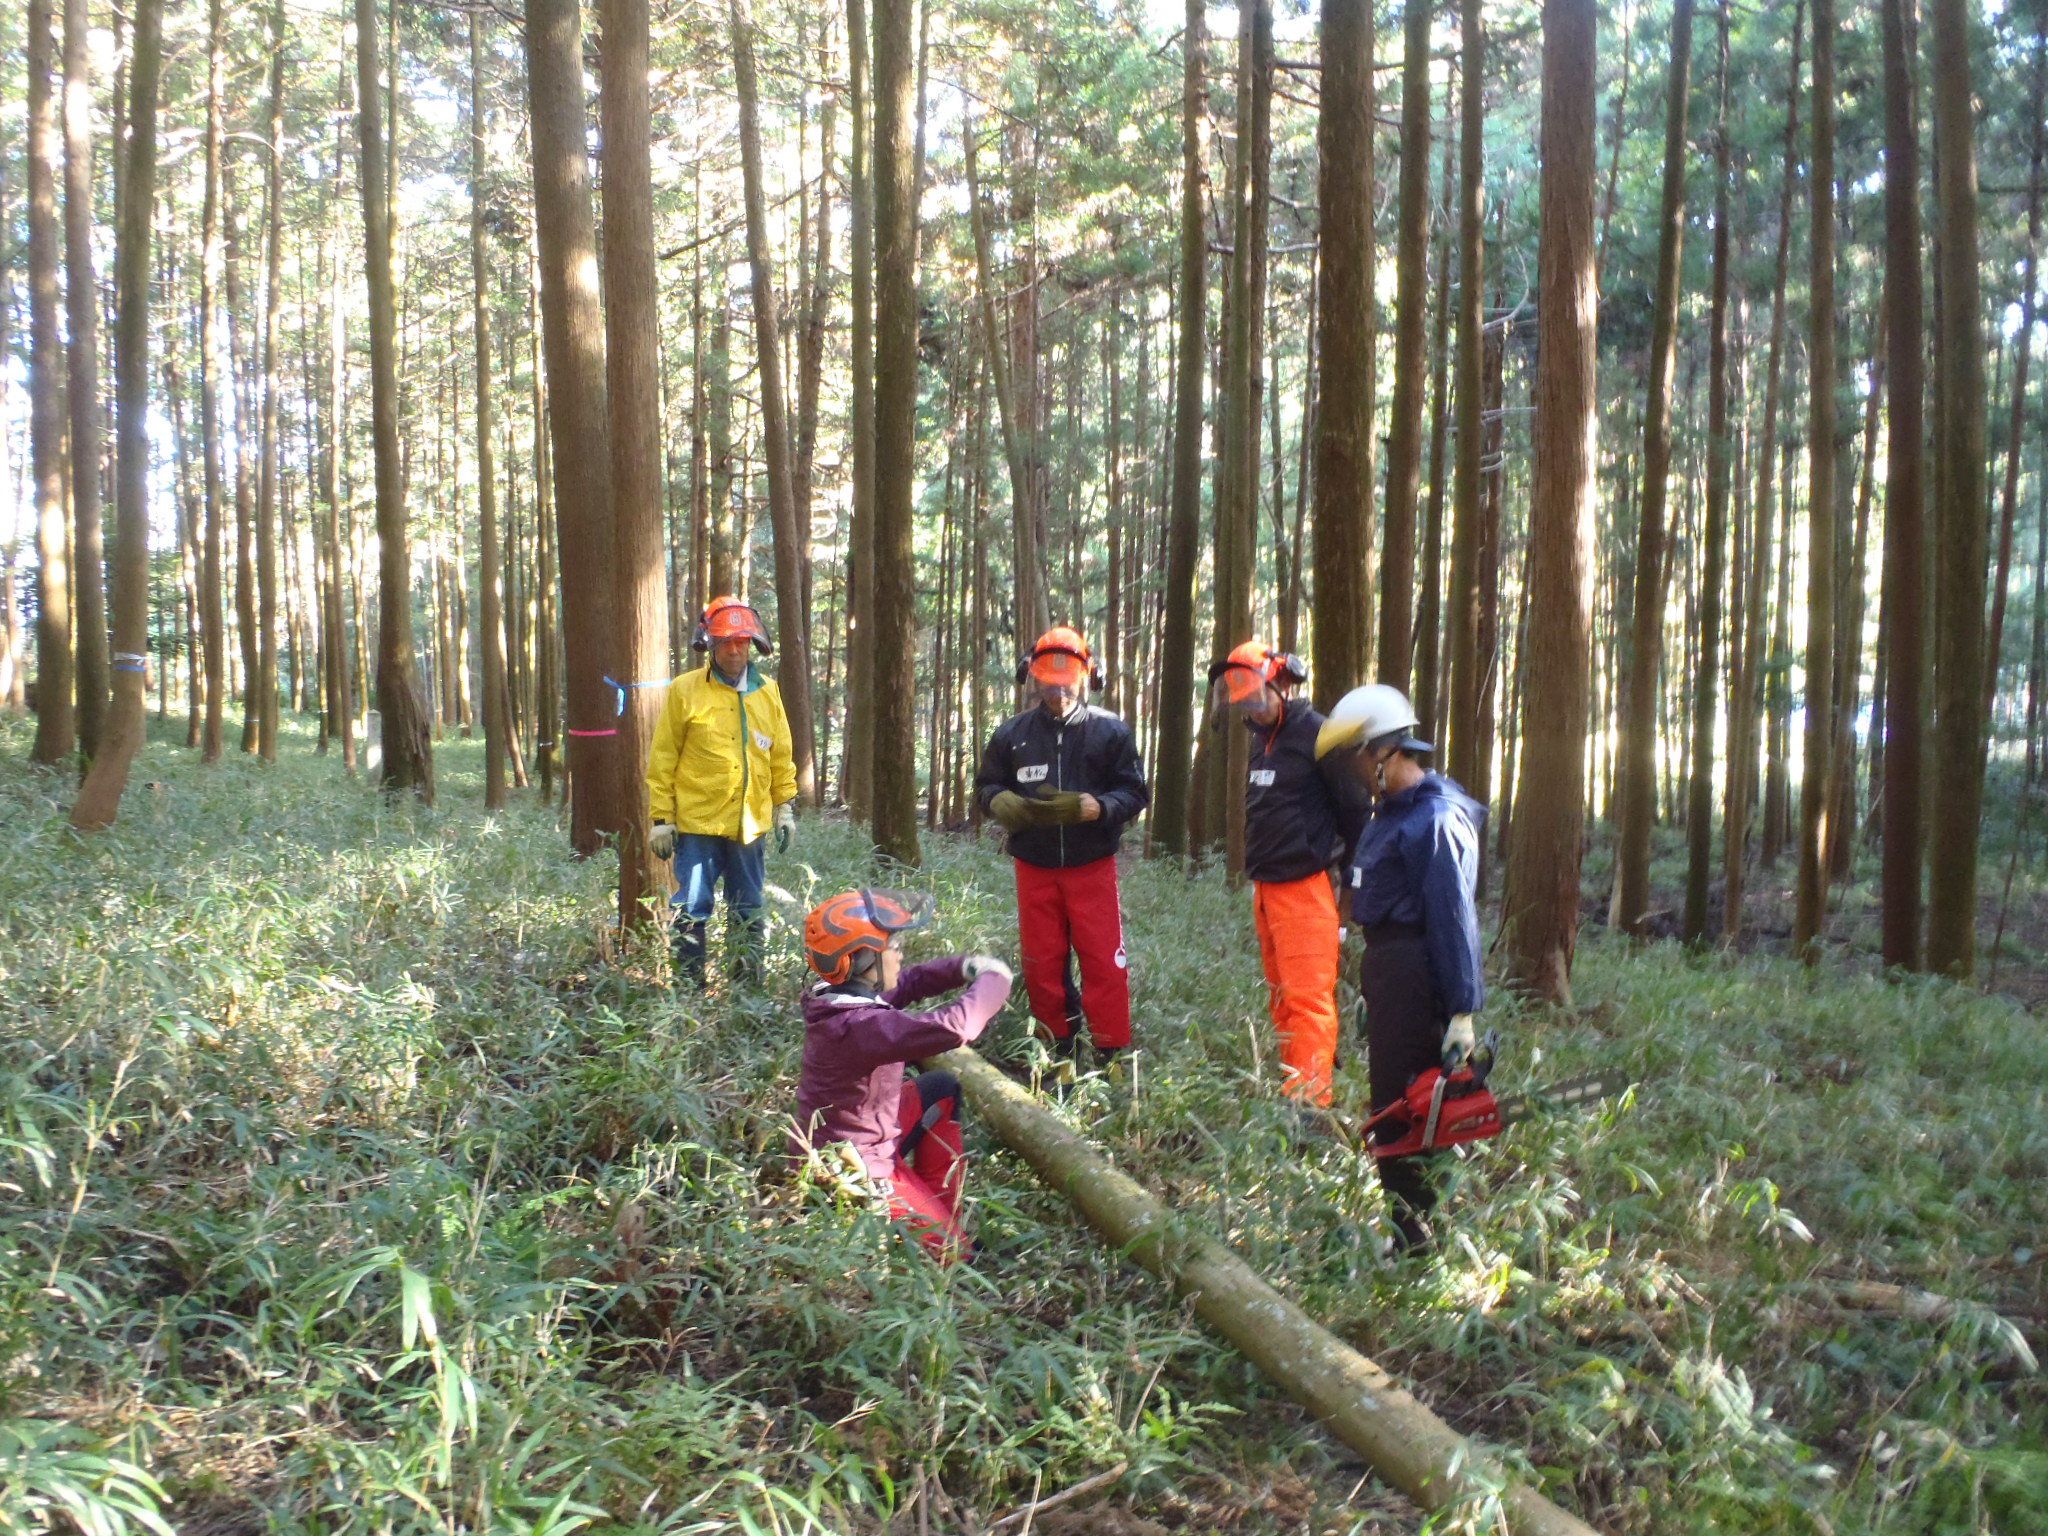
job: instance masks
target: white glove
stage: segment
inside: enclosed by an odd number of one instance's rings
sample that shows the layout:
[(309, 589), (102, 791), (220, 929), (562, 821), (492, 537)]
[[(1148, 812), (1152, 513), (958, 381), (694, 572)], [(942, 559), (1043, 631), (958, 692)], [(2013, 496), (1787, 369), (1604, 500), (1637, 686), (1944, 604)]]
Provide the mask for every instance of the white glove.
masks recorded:
[(787, 855), (794, 839), (797, 821), (794, 801), (785, 801), (776, 807), (774, 821), (776, 848), (779, 855)]
[(1014, 982), (1014, 975), (1008, 964), (1000, 958), (991, 955), (975, 954), (967, 957), (963, 963), (963, 974), (966, 981), (971, 983), (984, 973), (1000, 974), (1006, 984)]
[(667, 860), (673, 855), (677, 833), (676, 827), (666, 821), (656, 823), (651, 829), (648, 842), (649, 851), (658, 859)]
[(1443, 1071), (1454, 1073), (1472, 1057), (1477, 1045), (1472, 1014), (1458, 1014), (1450, 1020), (1445, 1033), (1441, 1057)]

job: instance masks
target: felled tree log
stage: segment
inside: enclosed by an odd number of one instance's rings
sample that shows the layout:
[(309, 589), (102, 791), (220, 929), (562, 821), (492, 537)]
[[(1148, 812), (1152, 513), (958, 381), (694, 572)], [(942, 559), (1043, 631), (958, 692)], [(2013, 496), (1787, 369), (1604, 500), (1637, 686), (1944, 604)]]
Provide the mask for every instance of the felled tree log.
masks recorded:
[(1517, 1536), (1593, 1536), (1593, 1528), (1513, 1479), (1494, 1458), (1450, 1428), (1381, 1368), (1315, 1322), (1222, 1244), (1193, 1229), (975, 1051), (961, 1047), (929, 1063), (957, 1074), (979, 1117), (1049, 1185), (1070, 1200), (1102, 1238), (1194, 1302), (1196, 1309), (1212, 1326), (1366, 1461), (1380, 1477), (1426, 1510), (1437, 1510), (1496, 1491), (1509, 1530)]

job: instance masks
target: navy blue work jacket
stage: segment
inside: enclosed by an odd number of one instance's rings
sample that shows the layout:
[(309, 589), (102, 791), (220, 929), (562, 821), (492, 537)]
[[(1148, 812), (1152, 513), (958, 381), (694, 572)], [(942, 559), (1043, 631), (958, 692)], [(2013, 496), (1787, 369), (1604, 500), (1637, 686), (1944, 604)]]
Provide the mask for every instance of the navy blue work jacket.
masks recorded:
[(1324, 718), (1305, 698), (1287, 699), (1282, 717), (1269, 726), (1247, 720), (1250, 739), (1247, 795), (1245, 873), (1255, 881), (1273, 883), (1299, 881), (1347, 861), (1369, 808), (1364, 790), (1348, 768), (1348, 754), (1330, 754), (1317, 761), (1315, 742)]
[(1449, 1016), (1479, 1011), (1485, 999), (1481, 941), (1476, 905), (1480, 836), (1487, 812), (1453, 781), (1431, 771), (1419, 783), (1379, 801), (1359, 840), (1351, 872), (1352, 919), (1367, 930), (1387, 925), (1420, 925), (1439, 998)]

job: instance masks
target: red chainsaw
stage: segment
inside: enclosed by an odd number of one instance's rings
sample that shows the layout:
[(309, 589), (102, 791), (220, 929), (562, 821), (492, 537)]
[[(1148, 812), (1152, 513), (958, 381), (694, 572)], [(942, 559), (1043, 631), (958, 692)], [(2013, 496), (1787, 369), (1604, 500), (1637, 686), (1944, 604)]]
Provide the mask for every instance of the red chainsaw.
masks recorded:
[[(1497, 1136), (1506, 1126), (1537, 1111), (1561, 1108), (1607, 1096), (1623, 1086), (1626, 1079), (1610, 1073), (1595, 1073), (1498, 1098), (1486, 1084), (1493, 1065), (1494, 1036), (1489, 1033), (1485, 1040), (1449, 1070), (1434, 1066), (1417, 1075), (1400, 1097), (1367, 1120), (1360, 1130), (1361, 1138), (1376, 1157), (1406, 1156)], [(1374, 1140), (1374, 1132), (1385, 1127), (1388, 1139)]]

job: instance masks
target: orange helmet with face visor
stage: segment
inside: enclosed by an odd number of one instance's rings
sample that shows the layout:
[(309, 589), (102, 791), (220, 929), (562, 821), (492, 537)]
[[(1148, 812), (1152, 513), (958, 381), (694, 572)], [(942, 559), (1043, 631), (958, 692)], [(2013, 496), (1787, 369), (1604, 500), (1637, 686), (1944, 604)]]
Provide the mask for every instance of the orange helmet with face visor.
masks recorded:
[(714, 644), (730, 640), (750, 640), (755, 648), (763, 654), (772, 653), (773, 647), (758, 613), (753, 607), (735, 596), (722, 596), (712, 599), (699, 619), (692, 642), (692, 650), (700, 652), (708, 651)]
[(1306, 668), (1299, 658), (1289, 653), (1277, 651), (1254, 639), (1236, 646), (1225, 658), (1209, 667), (1212, 707), (1219, 717), (1230, 709), (1245, 714), (1261, 714), (1270, 703), (1269, 689), (1283, 698), (1288, 690), (1306, 681)]
[(1063, 689), (1078, 696), (1086, 689), (1100, 690), (1104, 685), (1102, 671), (1080, 634), (1068, 626), (1055, 626), (1040, 636), (1018, 667), (1017, 680), (1020, 687), (1035, 683), (1040, 689)]
[(808, 964), (827, 983), (837, 985), (852, 979), (863, 953), (881, 954), (900, 933), (923, 927), (933, 916), (930, 896), (897, 890), (863, 888), (833, 896), (810, 912), (805, 923), (805, 947)]

